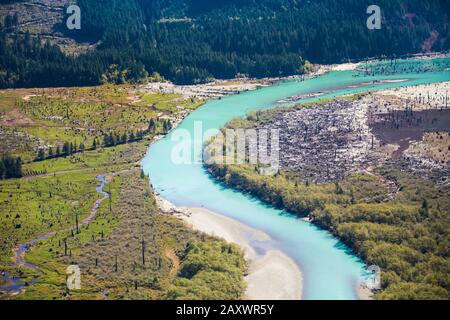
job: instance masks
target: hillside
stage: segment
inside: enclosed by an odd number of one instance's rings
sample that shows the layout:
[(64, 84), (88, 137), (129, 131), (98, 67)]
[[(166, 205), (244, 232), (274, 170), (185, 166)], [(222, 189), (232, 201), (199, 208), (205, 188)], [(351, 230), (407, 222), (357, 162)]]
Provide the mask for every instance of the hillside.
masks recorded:
[[(180, 84), (203, 82), (211, 78), (234, 78), (238, 73), (254, 77), (281, 76), (303, 73), (305, 59), (317, 63), (335, 63), (347, 60), (385, 55), (396, 56), (427, 51), (449, 50), (450, 45), (447, 3), (443, 0), (377, 1), (382, 10), (383, 21), (381, 30), (368, 30), (366, 26), (368, 0), (321, 0), (317, 1), (295, 0), (224, 0), (216, 1), (194, 0), (76, 0), (82, 11), (82, 29), (69, 32), (64, 26), (62, 5), (76, 2), (45, 0), (11, 1), (0, 1), (0, 12), (3, 18), (0, 40), (0, 87), (97, 85), (112, 64), (119, 64), (121, 76), (115, 82), (137, 81), (156, 71), (168, 79)], [(27, 11), (13, 9), (34, 2), (33, 10), (41, 12), (32, 19), (21, 13)]]

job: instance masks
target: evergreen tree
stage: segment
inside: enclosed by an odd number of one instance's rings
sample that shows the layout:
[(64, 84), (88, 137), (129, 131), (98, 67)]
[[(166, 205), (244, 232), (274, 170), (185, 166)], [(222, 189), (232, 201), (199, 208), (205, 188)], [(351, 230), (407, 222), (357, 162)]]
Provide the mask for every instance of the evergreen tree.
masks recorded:
[(116, 139), (115, 135), (111, 132), (108, 137), (108, 146), (115, 146), (116, 144)]
[(3, 160), (0, 160), (0, 179), (4, 179), (6, 175), (6, 168), (4, 162), (3, 164)]
[(110, 146), (110, 140), (109, 135), (105, 133), (103, 136), (103, 146), (107, 147)]
[(44, 149), (40, 148), (39, 149), (37, 155), (36, 160), (41, 161), (45, 159), (45, 153)]
[(125, 144), (127, 141), (127, 134), (128, 133), (124, 132), (121, 137), (120, 139), (120, 143), (123, 144)]
[(23, 176), (22, 169), (22, 162), (20, 157), (18, 158), (14, 158), (9, 155), (4, 155), (0, 163), (0, 177), (3, 179), (17, 178), (21, 178)]
[[(26, 31), (23, 35), (13, 34), (18, 16), (8, 15), (4, 18), (5, 28), (0, 29), (0, 87), (35, 87), (96, 85), (103, 82), (122, 83), (139, 83), (146, 80), (149, 74), (155, 74), (154, 80), (168, 79), (178, 84), (193, 84), (207, 81), (214, 78), (232, 78), (238, 75), (253, 77), (284, 76), (302, 73), (311, 66), (305, 59), (317, 63), (334, 63), (383, 55), (392, 57), (421, 52), (422, 46), (430, 36), (430, 30), (436, 31), (437, 37), (430, 49), (434, 51), (447, 51), (450, 47), (450, 25), (447, 13), (448, 2), (441, 0), (379, 0), (377, 4), (383, 9), (383, 18), (386, 28), (381, 32), (368, 32), (364, 13), (371, 2), (367, 0), (322, 0), (310, 1), (288, 0), (211, 0), (109, 0), (107, 6), (105, 1), (78, 0), (77, 4), (82, 8), (84, 27), (76, 32), (76, 36), (101, 43), (97, 48), (80, 55), (66, 55), (55, 45), (32, 38)], [(190, 17), (192, 21), (176, 23), (167, 23), (160, 20), (167, 17)], [(409, 18), (405, 20), (405, 12), (414, 16), (414, 29)], [(75, 36), (72, 32), (66, 30), (66, 36)], [(238, 15), (241, 19), (229, 19)]]
[(149, 133), (154, 134), (156, 131), (156, 123), (154, 119), (152, 117), (149, 122), (149, 126), (148, 129)]
[(63, 145), (62, 154), (66, 157), (70, 155), (71, 154), (71, 150), (70, 143), (66, 142)]
[(135, 140), (135, 135), (133, 131), (131, 131), (129, 136), (129, 140), (127, 141), (132, 142)]

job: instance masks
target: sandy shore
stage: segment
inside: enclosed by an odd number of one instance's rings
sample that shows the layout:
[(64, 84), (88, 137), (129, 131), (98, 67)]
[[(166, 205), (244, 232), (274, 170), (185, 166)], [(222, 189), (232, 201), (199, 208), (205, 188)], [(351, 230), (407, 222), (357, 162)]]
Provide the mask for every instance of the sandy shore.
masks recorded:
[(198, 98), (207, 101), (211, 99), (216, 99), (246, 91), (251, 91), (270, 86), (281, 81), (298, 78), (304, 79), (317, 77), (331, 71), (341, 71), (352, 70), (358, 67), (359, 63), (344, 63), (346, 64), (324, 65), (316, 65), (313, 71), (303, 74), (284, 77), (262, 78), (245, 78), (222, 80), (218, 79), (212, 82), (194, 85), (176, 85), (170, 82), (156, 82), (148, 83), (140, 87), (141, 90), (149, 92), (160, 92), (168, 94), (181, 94), (185, 99)]
[(264, 78), (262, 79), (240, 79), (218, 80), (208, 83), (193, 85), (176, 85), (170, 82), (161, 82), (149, 83), (142, 87), (141, 89), (145, 91), (155, 92), (156, 91), (169, 94), (181, 94), (185, 99), (196, 98), (205, 100), (216, 99), (229, 95), (231, 95), (246, 91), (250, 91), (269, 86), (283, 79), (281, 78)]
[(364, 301), (374, 300), (374, 292), (365, 286), (363, 285), (362, 285), (357, 288), (357, 292), (359, 300), (366, 300)]
[(238, 245), (244, 250), (246, 259), (249, 265), (248, 274), (245, 278), (247, 285), (246, 293), (244, 298), (251, 300), (296, 300), (301, 299), (302, 291), (302, 275), (299, 269), (293, 260), (279, 250), (270, 250), (261, 255), (257, 254), (250, 244), (250, 240), (263, 241), (271, 240), (267, 234), (249, 227), (227, 217), (223, 216), (202, 208), (183, 208), (190, 211), (190, 216), (185, 215), (181, 217), (188, 224), (196, 230), (221, 238)]
[(171, 214), (179, 217), (195, 230), (203, 232), (207, 234), (221, 238), (229, 242), (239, 245), (244, 251), (245, 257), (249, 266), (247, 275), (245, 279), (247, 283), (247, 288), (244, 299), (253, 300), (299, 300), (302, 296), (302, 275), (300, 270), (294, 261), (279, 250), (268, 250), (262, 253), (257, 253), (251, 245), (251, 241), (258, 241), (262, 242), (272, 240), (267, 234), (247, 226), (237, 221), (202, 208), (179, 208), (157, 195), (156, 197), (157, 203), (161, 211), (166, 214)]

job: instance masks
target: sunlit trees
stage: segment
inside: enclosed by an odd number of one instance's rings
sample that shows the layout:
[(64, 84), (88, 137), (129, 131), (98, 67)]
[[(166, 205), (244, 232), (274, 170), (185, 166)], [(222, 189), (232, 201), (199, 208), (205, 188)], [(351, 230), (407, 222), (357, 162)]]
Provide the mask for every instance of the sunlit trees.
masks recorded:
[[(442, 36), (449, 33), (445, 7), (442, 1), (426, 0), (403, 0), (399, 1), (381, 0), (377, 4), (383, 8), (384, 19), (390, 27), (389, 32), (367, 32), (364, 14), (369, 3), (358, 0), (350, 0), (342, 3), (331, 0), (310, 1), (305, 3), (292, 0), (266, 0), (256, 1), (228, 0), (225, 5), (223, 1), (183, 0), (172, 1), (164, 0), (110, 0), (106, 6), (104, 1), (78, 0), (78, 4), (83, 12), (83, 29), (75, 31), (66, 31), (68, 36), (86, 39), (99, 44), (95, 49), (79, 55), (67, 55), (49, 43), (43, 43), (36, 37), (8, 34), (9, 40), (4, 32), (0, 32), (0, 71), (0, 87), (27, 86), (61, 86), (92, 85), (102, 83), (138, 83), (147, 79), (151, 73), (151, 81), (170, 80), (179, 84), (190, 84), (208, 81), (213, 78), (230, 78), (244, 74), (250, 77), (273, 77), (299, 74), (311, 69), (311, 64), (304, 59), (317, 63), (334, 63), (356, 59), (386, 55), (390, 56), (421, 52), (424, 41), (429, 38), (429, 30), (435, 30), (439, 38), (433, 44), (433, 51), (444, 51), (450, 47), (449, 40)], [(409, 20), (404, 18), (404, 11), (414, 14), (416, 28), (411, 29)], [(11, 27), (15, 22), (14, 15), (6, 17), (6, 24)], [(424, 12), (433, 12), (432, 17)]]

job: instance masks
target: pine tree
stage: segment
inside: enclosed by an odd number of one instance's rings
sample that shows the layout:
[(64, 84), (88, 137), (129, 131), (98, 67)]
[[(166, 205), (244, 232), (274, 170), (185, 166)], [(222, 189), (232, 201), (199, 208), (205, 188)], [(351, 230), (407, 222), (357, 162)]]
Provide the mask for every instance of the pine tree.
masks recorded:
[(121, 137), (120, 139), (120, 143), (125, 144), (127, 141), (127, 134), (128, 133), (124, 132)]
[(20, 157), (16, 158), (14, 158), (8, 155), (4, 155), (1, 161), (0, 170), (1, 178), (4, 179), (16, 178), (20, 178), (23, 176), (22, 169), (22, 162)]
[(36, 160), (41, 161), (45, 159), (45, 153), (44, 149), (40, 148), (38, 151), (37, 155)]
[(108, 146), (115, 146), (116, 144), (116, 140), (115, 135), (111, 132), (108, 137)]
[(0, 160), (0, 179), (4, 179), (6, 174), (6, 168), (3, 162), (3, 160)]
[(107, 147), (110, 146), (110, 141), (109, 136), (105, 133), (103, 136), (103, 146)]
[(71, 153), (71, 148), (69, 143), (67, 142), (65, 142), (63, 146), (62, 152), (64, 156), (69, 156)]
[(152, 117), (149, 122), (149, 126), (148, 129), (149, 133), (154, 134), (156, 131), (156, 123), (154, 119)]

